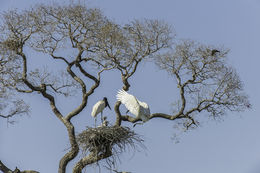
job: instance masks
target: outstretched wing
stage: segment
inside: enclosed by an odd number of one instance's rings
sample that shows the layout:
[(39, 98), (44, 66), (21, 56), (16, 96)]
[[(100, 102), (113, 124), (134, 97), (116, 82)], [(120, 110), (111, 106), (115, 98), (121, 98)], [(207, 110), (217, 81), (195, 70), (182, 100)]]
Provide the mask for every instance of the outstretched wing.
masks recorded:
[(121, 102), (121, 103), (125, 105), (126, 108), (133, 114), (137, 116), (138, 116), (140, 108), (140, 106), (137, 99), (133, 95), (129, 94), (125, 91), (123, 90), (119, 90), (117, 95), (116, 96), (117, 100)]

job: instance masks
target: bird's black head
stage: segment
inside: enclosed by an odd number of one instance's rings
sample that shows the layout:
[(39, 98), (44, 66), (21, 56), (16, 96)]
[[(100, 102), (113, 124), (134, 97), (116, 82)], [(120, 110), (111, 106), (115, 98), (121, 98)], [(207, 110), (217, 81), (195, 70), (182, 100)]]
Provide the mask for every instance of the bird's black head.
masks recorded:
[(111, 110), (110, 106), (106, 97), (104, 97), (103, 100), (105, 103), (105, 107), (107, 107), (108, 106), (110, 110)]

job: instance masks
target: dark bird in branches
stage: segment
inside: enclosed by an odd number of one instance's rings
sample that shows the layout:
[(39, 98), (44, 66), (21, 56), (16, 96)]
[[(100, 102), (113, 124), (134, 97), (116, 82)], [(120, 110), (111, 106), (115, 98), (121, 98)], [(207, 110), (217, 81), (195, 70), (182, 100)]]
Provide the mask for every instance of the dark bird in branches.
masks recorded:
[(211, 52), (211, 56), (214, 56), (215, 54), (221, 52), (219, 50), (215, 49), (214, 48)]

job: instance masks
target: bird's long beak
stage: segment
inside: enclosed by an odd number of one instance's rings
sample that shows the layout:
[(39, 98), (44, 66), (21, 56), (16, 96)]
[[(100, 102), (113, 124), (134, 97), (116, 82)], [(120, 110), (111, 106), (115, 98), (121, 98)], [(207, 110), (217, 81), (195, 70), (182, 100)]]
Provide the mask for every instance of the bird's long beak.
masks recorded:
[(111, 111), (111, 109), (109, 103), (107, 101), (107, 105)]

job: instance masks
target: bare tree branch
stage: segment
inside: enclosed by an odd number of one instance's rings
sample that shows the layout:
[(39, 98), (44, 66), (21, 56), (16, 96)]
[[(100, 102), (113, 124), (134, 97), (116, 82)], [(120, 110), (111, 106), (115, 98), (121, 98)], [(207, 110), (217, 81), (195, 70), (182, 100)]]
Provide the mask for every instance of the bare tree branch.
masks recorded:
[(16, 167), (17, 168), (13, 171), (7, 167), (7, 166), (3, 164), (1, 160), (0, 161), (0, 170), (4, 173), (39, 173), (39, 172), (31, 170), (27, 170), (21, 171)]
[(92, 152), (87, 156), (83, 158), (78, 162), (77, 163), (74, 167), (73, 169), (73, 173), (81, 173), (83, 168), (87, 165), (94, 163), (95, 163), (100, 160), (110, 157), (112, 154), (112, 153), (108, 148), (107, 152), (99, 154), (97, 154), (94, 152)]
[(0, 170), (4, 172), (5, 173), (12, 172), (12, 170), (10, 169), (2, 163), (1, 159), (0, 162)]
[[(217, 57), (216, 55), (212, 56), (211, 50), (214, 49), (188, 40), (176, 45), (174, 52), (158, 56), (157, 63), (161, 68), (167, 70), (170, 74), (174, 76), (177, 81), (177, 87), (180, 91), (181, 106), (176, 116), (187, 118), (191, 120), (192, 124), (196, 124), (194, 118), (190, 115), (198, 113), (202, 111), (210, 113), (214, 117), (218, 117), (224, 113), (226, 109), (234, 111), (241, 111), (250, 107), (247, 97), (242, 91), (242, 87), (241, 82), (234, 70), (229, 66), (228, 66), (224, 60), (228, 50), (221, 50)], [(175, 116), (162, 116), (160, 115), (159, 117), (170, 119)]]

